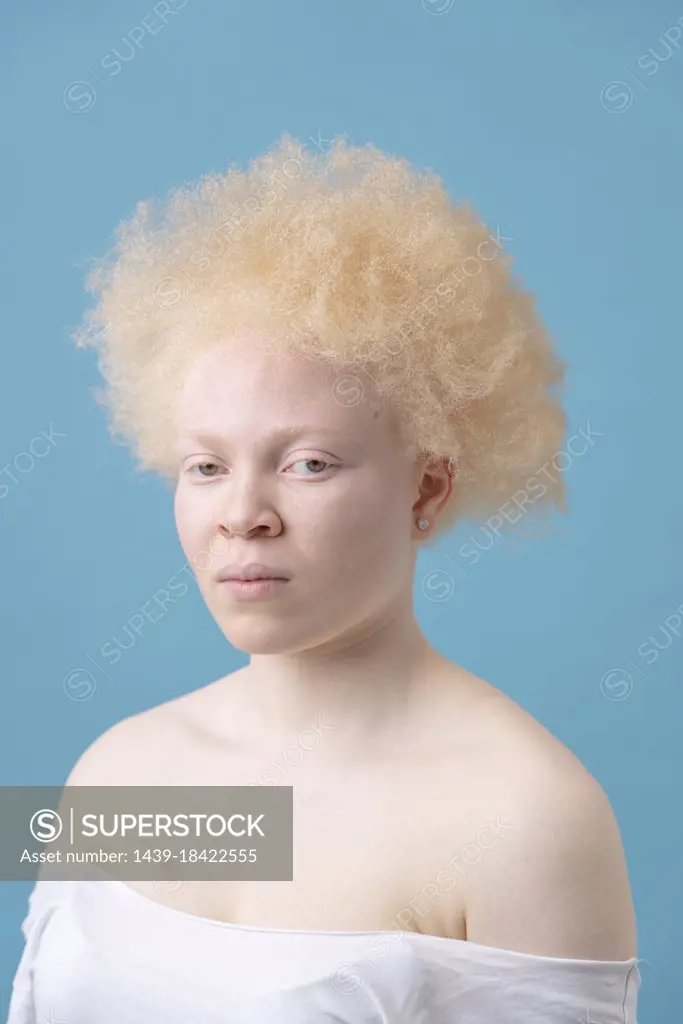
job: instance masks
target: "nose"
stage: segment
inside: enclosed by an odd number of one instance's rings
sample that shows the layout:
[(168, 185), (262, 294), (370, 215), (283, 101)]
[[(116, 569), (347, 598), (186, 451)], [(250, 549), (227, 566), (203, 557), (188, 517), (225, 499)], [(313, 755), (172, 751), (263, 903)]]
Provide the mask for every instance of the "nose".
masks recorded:
[(271, 500), (264, 494), (265, 490), (254, 477), (244, 478), (240, 483), (236, 475), (231, 478), (227, 491), (221, 495), (222, 504), (217, 517), (217, 528), (220, 535), (248, 537), (253, 534), (276, 535), (282, 530), (282, 522)]

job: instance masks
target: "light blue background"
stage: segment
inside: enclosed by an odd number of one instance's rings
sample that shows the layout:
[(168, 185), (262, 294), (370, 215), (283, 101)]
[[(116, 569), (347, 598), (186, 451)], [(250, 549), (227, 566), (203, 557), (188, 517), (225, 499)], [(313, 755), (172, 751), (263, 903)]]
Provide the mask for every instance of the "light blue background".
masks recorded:
[[(114, 226), (143, 198), (262, 153), (288, 131), (301, 141), (347, 133), (352, 144), (373, 143), (441, 176), (454, 199), (469, 197), (490, 225), (499, 227), (570, 368), (566, 392), (571, 434), (589, 425), (600, 437), (566, 469), (571, 511), (549, 536), (517, 545), (497, 540), (474, 564), (459, 552), (464, 543), (489, 545), (490, 537), (470, 523), (420, 559), (415, 592), (418, 618), (440, 650), (509, 693), (575, 751), (608, 792), (622, 827), (636, 905), (643, 984), (639, 1024), (659, 1024), (680, 1012), (680, 951), (683, 947), (681, 678), (683, 630), (671, 617), (683, 602), (681, 543), (681, 301), (683, 48), (666, 47), (664, 33), (683, 22), (683, 4), (529, 0), (347, 0), (343, 3), (187, 1), (162, 27), (154, 17), (133, 57), (114, 74), (112, 51), (131, 52), (122, 39), (154, 9), (151, 0), (102, 5), (24, 0), (2, 14), (4, 340), (1, 353), (0, 466), (8, 464), (17, 481), (0, 474), (2, 557), (2, 704), (0, 780), (3, 784), (61, 784), (81, 751), (112, 722), (205, 683), (247, 661), (228, 647), (194, 585), (111, 666), (97, 652), (115, 636), (128, 643), (122, 627), (186, 563), (175, 532), (171, 493), (155, 477), (135, 475), (127, 450), (113, 445), (90, 389), (98, 384), (94, 354), (75, 349), (67, 337), (89, 301), (83, 289), (85, 261), (108, 248)], [(29, 885), (0, 884), (0, 1009), (5, 1019)], [(12, 460), (51, 424), (64, 437), (27, 473), (28, 459)], [(90, 667), (97, 683), (90, 700), (69, 700), (62, 685), (67, 672)], [(626, 669), (632, 678), (604, 676), (612, 669)]]

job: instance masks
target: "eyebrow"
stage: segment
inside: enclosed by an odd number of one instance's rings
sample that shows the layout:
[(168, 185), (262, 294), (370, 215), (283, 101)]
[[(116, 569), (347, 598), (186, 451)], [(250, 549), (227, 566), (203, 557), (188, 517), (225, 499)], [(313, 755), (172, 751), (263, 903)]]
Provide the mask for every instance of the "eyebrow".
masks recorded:
[[(298, 424), (274, 429), (266, 436), (265, 441), (278, 442), (306, 434), (329, 434), (342, 437), (351, 438), (350, 432), (309, 424)], [(211, 446), (224, 444), (227, 438), (213, 432), (199, 429), (194, 431), (188, 431), (187, 436), (190, 440), (207, 444)]]

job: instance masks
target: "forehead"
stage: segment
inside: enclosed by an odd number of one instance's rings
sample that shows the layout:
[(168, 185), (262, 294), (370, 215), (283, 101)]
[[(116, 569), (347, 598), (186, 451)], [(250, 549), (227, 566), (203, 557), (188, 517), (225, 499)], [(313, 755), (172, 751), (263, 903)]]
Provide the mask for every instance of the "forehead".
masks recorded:
[(382, 430), (387, 419), (384, 403), (378, 397), (371, 378), (359, 370), (352, 372), (337, 369), (322, 361), (304, 357), (294, 352), (276, 352), (255, 335), (242, 335), (223, 339), (195, 359), (184, 382), (178, 407), (178, 424), (181, 430), (191, 430), (201, 426), (216, 430), (242, 427), (252, 430), (257, 426), (266, 432), (269, 425), (286, 427), (290, 422), (313, 424), (356, 436)]

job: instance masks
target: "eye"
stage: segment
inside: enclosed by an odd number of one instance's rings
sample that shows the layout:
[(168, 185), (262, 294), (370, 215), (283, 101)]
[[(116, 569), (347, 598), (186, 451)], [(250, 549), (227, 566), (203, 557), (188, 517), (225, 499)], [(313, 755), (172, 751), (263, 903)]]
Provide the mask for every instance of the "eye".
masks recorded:
[[(216, 470), (220, 470), (221, 466), (214, 462), (207, 461), (205, 462), (195, 464), (186, 471), (191, 474), (193, 470), (203, 470), (207, 468)], [(218, 473), (212, 472), (205, 474), (202, 471), (198, 474), (201, 479), (210, 479), (216, 476)]]
[(324, 467), (323, 469), (311, 474), (304, 474), (313, 476), (320, 475), (327, 468), (333, 465), (332, 463), (315, 458), (309, 458), (298, 459), (290, 465), (294, 466), (298, 463), (316, 463), (320, 466)]

